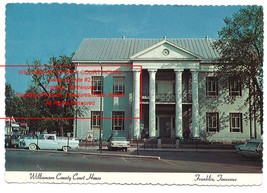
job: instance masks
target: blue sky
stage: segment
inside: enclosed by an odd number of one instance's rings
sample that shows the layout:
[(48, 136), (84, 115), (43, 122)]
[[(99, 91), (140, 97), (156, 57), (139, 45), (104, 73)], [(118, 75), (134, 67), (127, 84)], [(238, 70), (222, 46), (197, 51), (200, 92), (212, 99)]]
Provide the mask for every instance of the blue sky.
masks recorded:
[[(159, 6), (129, 5), (105, 5), (61, 4), (7, 4), (6, 9), (6, 65), (13, 64), (14, 65), (30, 63), (35, 59), (39, 59), (45, 64), (51, 56), (68, 55), (76, 51), (83, 38), (120, 38), (124, 35), (128, 38), (161, 38), (166, 35), (169, 38), (203, 38), (208, 35), (211, 38), (218, 38), (217, 31), (221, 29), (224, 25), (223, 19), (227, 16), (230, 16), (241, 8), (240, 6), (169, 6), (163, 5)], [(30, 79), (17, 73), (17, 68), (6, 67), (6, 81), (10, 83), (16, 92), (25, 92), (30, 82)]]

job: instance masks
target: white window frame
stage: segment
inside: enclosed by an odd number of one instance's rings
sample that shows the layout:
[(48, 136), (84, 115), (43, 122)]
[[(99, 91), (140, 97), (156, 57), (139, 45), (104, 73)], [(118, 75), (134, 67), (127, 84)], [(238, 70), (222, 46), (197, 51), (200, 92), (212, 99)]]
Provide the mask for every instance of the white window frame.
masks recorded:
[(100, 115), (101, 117), (100, 111), (91, 111), (91, 129), (94, 130), (100, 130), (100, 120), (101, 122)]
[(234, 97), (237, 96), (242, 96), (241, 83), (241, 81), (239, 80), (231, 80), (233, 81), (229, 81), (229, 95)]
[(207, 132), (219, 132), (219, 113), (217, 112), (207, 112), (206, 115), (206, 122)]
[(102, 90), (102, 85), (103, 87), (102, 82), (102, 77), (100, 76), (92, 76), (92, 86), (95, 86), (96, 88), (91, 90), (91, 93), (94, 94), (101, 94)]
[(112, 111), (112, 130), (120, 131), (124, 131), (124, 122), (125, 112), (123, 111)]
[(229, 113), (230, 127), (230, 132), (238, 133), (242, 133), (243, 131), (242, 115), (242, 113)]
[(113, 94), (125, 94), (125, 77), (123, 76), (114, 76), (113, 79)]
[(206, 77), (206, 96), (213, 97), (217, 97), (218, 95), (218, 81), (217, 77)]

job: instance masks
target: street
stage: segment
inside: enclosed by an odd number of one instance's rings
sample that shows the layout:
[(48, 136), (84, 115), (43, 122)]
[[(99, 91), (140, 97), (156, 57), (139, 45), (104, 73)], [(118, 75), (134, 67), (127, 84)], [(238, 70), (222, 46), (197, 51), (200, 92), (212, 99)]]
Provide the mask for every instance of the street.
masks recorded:
[(148, 151), (139, 151), (139, 155), (148, 156), (158, 156), (161, 158), (159, 159), (128, 157), (122, 155), (136, 155), (137, 151), (119, 152), (115, 152), (103, 151), (103, 154), (113, 154), (118, 156), (106, 155), (90, 155), (91, 152), (97, 154), (101, 152), (94, 150), (87, 150), (73, 151), (68, 153), (57, 151), (32, 151), (21, 149), (6, 149), (6, 171), (57, 171), (100, 172), (164, 172), (209, 173), (262, 173), (262, 161), (242, 157), (233, 152), (170, 152)]

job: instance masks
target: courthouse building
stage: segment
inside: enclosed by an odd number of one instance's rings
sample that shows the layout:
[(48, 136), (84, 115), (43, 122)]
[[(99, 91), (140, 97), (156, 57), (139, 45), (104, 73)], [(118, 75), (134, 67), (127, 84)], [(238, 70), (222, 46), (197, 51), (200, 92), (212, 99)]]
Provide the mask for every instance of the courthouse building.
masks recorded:
[[(124, 37), (113, 39), (87, 38), (83, 40), (72, 59), (73, 63), (77, 65), (77, 70), (84, 71), (77, 76), (85, 81), (75, 84), (81, 88), (76, 90), (78, 94), (82, 94), (77, 101), (90, 102), (95, 105), (84, 105), (85, 109), (82, 116), (77, 114), (77, 118), (88, 118), (74, 120), (74, 136), (80, 139), (86, 139), (92, 132), (95, 139), (99, 139), (100, 123), (100, 110), (103, 109), (103, 123), (102, 138), (106, 139), (111, 136), (124, 136), (130, 139), (145, 137), (152, 138), (198, 138), (210, 141), (230, 142), (241, 141), (257, 136), (258, 139), (261, 135), (259, 126), (251, 129), (249, 121), (247, 118), (249, 105), (244, 101), (249, 91), (240, 89), (242, 83), (239, 79), (232, 82), (221, 82), (219, 78), (215, 76), (214, 72), (219, 55), (212, 47), (213, 39), (206, 38), (200, 39), (157, 39), (130, 39)], [(91, 90), (83, 86), (93, 86)], [(102, 88), (104, 92), (100, 98)], [(101, 80), (101, 67), (103, 76)]]

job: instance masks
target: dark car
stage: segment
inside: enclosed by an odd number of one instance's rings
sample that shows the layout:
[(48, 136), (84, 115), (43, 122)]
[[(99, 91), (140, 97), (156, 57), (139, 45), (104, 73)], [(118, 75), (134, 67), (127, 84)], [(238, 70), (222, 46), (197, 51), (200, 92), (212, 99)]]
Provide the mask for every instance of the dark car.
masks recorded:
[(7, 148), (11, 147), (11, 135), (5, 135), (5, 148)]
[(245, 144), (237, 145), (235, 148), (237, 153), (243, 156), (252, 157), (257, 157), (262, 158), (263, 146), (263, 140), (261, 139), (250, 139), (252, 140), (248, 140)]
[(15, 148), (19, 147), (20, 141), (19, 137), (21, 136), (17, 135), (12, 135), (11, 138), (11, 147), (15, 147)]

